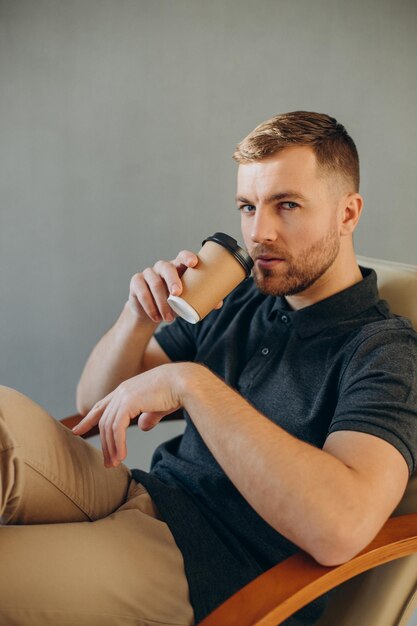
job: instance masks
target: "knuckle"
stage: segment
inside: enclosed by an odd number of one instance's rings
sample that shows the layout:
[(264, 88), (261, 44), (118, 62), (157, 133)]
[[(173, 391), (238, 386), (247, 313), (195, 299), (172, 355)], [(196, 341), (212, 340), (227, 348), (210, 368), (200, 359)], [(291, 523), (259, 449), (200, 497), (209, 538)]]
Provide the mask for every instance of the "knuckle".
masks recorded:
[(189, 261), (190, 257), (191, 259), (195, 259), (197, 255), (192, 251), (188, 250), (184, 250), (183, 253), (184, 257), (186, 257)]
[(148, 289), (144, 284), (140, 283), (136, 287), (132, 294), (136, 298), (141, 300), (145, 299), (148, 295)]
[(159, 272), (168, 265), (170, 264), (168, 261), (164, 260), (158, 260), (154, 265), (153, 267), (154, 271)]
[(182, 265), (183, 266), (195, 265), (196, 261), (198, 259), (197, 255), (193, 252), (188, 250), (182, 250), (178, 255), (175, 261), (175, 263), (177, 267)]
[(155, 272), (153, 268), (149, 267), (148, 267), (144, 269), (142, 273), (143, 278), (148, 282), (150, 280), (155, 276)]
[(139, 298), (142, 297), (144, 293), (146, 293), (147, 289), (144, 283), (145, 282), (140, 282), (138, 281), (130, 284), (129, 293), (129, 297), (135, 298)]
[(151, 289), (153, 289), (161, 284), (162, 282), (160, 275), (157, 273), (152, 269), (150, 269), (148, 273), (145, 276), (145, 278), (146, 282)]
[(181, 250), (177, 255), (176, 259), (175, 260), (176, 263), (183, 263), (186, 258), (188, 253), (187, 252), (186, 250)]
[(128, 392), (128, 386), (127, 381), (124, 381), (119, 384), (117, 392), (119, 397), (122, 399), (125, 398)]
[(137, 273), (133, 275), (130, 281), (130, 286), (133, 287), (134, 287), (139, 284), (143, 281), (142, 273)]

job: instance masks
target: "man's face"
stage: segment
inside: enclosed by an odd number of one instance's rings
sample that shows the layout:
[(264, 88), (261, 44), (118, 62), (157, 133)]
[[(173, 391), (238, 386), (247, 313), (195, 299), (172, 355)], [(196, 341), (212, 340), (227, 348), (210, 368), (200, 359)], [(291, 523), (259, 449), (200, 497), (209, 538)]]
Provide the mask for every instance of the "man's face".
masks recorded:
[(340, 246), (338, 201), (341, 194), (337, 192), (336, 178), (319, 172), (313, 150), (307, 146), (287, 147), (279, 153), (263, 160), (239, 165), (238, 175), (237, 203), (241, 213), (241, 226), (245, 245), (255, 262), (253, 274), (256, 285), (263, 292), (270, 295), (293, 295), (306, 290), (323, 276), (335, 260)]

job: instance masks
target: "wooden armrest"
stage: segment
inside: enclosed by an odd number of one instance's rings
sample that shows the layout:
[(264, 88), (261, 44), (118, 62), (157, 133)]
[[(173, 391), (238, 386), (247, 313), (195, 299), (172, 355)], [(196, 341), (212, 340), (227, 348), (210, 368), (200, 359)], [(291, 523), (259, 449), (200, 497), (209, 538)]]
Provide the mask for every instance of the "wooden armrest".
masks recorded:
[(199, 626), (265, 626), (276, 626), (310, 602), (342, 583), (365, 571), (388, 562), (417, 552), (417, 512), (389, 519), (371, 543), (355, 557), (346, 563), (333, 567), (325, 567), (318, 564), (312, 557), (301, 551), (270, 569), (240, 590), (200, 622)]
[[(59, 420), (61, 421), (59, 422), (70, 429), (71, 429), (80, 422), (84, 418), (79, 414), (75, 414)], [(182, 408), (164, 417), (162, 421), (171, 421), (183, 419), (183, 413)], [(99, 430), (97, 426), (95, 426), (89, 431), (81, 436), (86, 439), (99, 434)], [(130, 426), (137, 424), (138, 416), (131, 421)]]

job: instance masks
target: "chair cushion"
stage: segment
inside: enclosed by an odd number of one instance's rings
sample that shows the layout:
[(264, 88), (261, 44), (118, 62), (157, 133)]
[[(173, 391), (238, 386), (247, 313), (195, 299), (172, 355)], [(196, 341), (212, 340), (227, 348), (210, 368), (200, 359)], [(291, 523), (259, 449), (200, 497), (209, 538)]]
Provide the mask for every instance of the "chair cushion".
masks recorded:
[[(356, 626), (364, 624), (368, 626), (404, 626), (408, 623), (417, 601), (415, 591), (417, 584), (417, 554), (384, 565), (363, 574), (343, 584), (332, 594), (328, 607), (316, 626)], [(408, 265), (359, 256), (358, 261), (361, 266), (373, 268), (377, 274), (379, 291), (382, 298), (388, 301), (393, 312), (411, 320), (417, 330), (417, 267)], [(417, 511), (417, 472), (410, 479), (405, 495), (395, 511), (394, 516)]]
[(360, 265), (373, 268), (377, 274), (379, 291), (382, 298), (388, 301), (393, 312), (399, 315), (406, 317), (412, 321), (414, 328), (417, 328), (417, 266), (408, 265), (399, 263), (359, 256), (358, 261)]

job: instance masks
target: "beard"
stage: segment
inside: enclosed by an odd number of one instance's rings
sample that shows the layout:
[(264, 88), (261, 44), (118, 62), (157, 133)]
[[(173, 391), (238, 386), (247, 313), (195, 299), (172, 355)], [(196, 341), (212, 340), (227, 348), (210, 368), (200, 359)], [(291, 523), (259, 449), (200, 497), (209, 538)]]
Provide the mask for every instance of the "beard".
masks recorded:
[(340, 241), (336, 229), (334, 227), (322, 238), (304, 250), (294, 258), (289, 253), (262, 246), (252, 249), (252, 255), (255, 259), (259, 254), (269, 254), (273, 257), (286, 259), (277, 270), (269, 269), (261, 269), (255, 264), (253, 275), (255, 284), (260, 291), (266, 295), (279, 296), (291, 296), (306, 290), (312, 285), (330, 268), (338, 254), (340, 247)]

